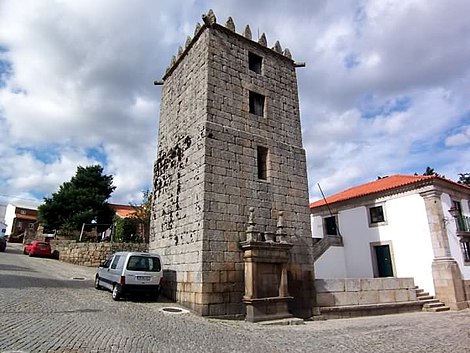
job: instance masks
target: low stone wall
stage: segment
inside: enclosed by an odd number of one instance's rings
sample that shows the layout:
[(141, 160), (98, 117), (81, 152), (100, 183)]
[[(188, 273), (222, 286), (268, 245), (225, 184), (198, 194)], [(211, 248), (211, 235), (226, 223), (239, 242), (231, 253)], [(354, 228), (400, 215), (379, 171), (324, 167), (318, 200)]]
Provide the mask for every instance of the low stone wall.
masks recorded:
[(415, 286), (413, 278), (374, 278), (360, 279), (316, 279), (317, 303), (321, 314), (329, 318), (339, 318), (393, 313), (422, 310), (422, 304), (417, 300)]
[(126, 243), (111, 243), (107, 242), (93, 243), (80, 243), (75, 241), (63, 240), (52, 240), (50, 243), (53, 251), (57, 251), (59, 254), (59, 260), (66, 262), (84, 266), (97, 267), (102, 260), (106, 260), (109, 256), (115, 252), (122, 251), (148, 251), (148, 244)]

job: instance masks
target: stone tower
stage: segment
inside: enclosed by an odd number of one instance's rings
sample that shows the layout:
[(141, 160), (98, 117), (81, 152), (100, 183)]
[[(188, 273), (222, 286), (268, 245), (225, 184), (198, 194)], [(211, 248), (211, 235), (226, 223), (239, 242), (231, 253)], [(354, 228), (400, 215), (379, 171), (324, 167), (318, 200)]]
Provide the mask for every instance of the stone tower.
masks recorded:
[(245, 240), (250, 207), (253, 211), (257, 229), (260, 233), (276, 231), (279, 211), (283, 212), (283, 228), (293, 244), (287, 270), (289, 296), (293, 297), (288, 309), (292, 314), (304, 318), (312, 316), (314, 301), (314, 279), (305, 152), (302, 143), (295, 64), (288, 49), (282, 50), (278, 41), (269, 49), (264, 33), (257, 41), (253, 41), (249, 25), (244, 29), (243, 34), (238, 34), (230, 17), (224, 26), (217, 23), (213, 11), (203, 16), (204, 25), (197, 24), (193, 39), (188, 36), (184, 48), (180, 47), (159, 84), (163, 84), (160, 118), (158, 153), (154, 166), (153, 197), (150, 243), (150, 250), (161, 254), (165, 265), (164, 294), (202, 315), (217, 316), (244, 316), (244, 265), (240, 243)]

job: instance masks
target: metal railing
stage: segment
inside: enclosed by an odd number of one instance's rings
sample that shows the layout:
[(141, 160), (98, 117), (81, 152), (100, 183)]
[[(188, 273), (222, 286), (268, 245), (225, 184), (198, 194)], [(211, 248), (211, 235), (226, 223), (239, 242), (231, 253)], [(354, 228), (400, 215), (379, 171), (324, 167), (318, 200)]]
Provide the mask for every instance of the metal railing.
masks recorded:
[(470, 217), (466, 216), (458, 216), (457, 218), (456, 216), (456, 221), (457, 231), (462, 232), (470, 232)]

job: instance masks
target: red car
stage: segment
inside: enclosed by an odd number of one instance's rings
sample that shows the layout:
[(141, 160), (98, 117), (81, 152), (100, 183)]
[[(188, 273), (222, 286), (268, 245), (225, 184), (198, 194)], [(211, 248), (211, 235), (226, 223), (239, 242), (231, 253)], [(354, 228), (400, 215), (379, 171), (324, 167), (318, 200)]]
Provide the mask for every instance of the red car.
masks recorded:
[(25, 246), (24, 249), (24, 254), (26, 254), (30, 256), (39, 256), (50, 257), (52, 256), (52, 252), (51, 247), (49, 243), (35, 240), (30, 244)]

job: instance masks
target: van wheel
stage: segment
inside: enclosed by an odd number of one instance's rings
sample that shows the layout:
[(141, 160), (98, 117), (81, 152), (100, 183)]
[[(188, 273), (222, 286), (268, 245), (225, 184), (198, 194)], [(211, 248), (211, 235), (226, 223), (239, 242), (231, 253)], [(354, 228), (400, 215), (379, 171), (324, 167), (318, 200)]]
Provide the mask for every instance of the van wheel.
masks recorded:
[(95, 277), (95, 289), (100, 290), (103, 288), (99, 283), (99, 278), (97, 274)]
[(119, 287), (116, 283), (113, 287), (112, 295), (112, 299), (116, 301), (118, 301), (121, 297), (120, 290), (119, 292)]

